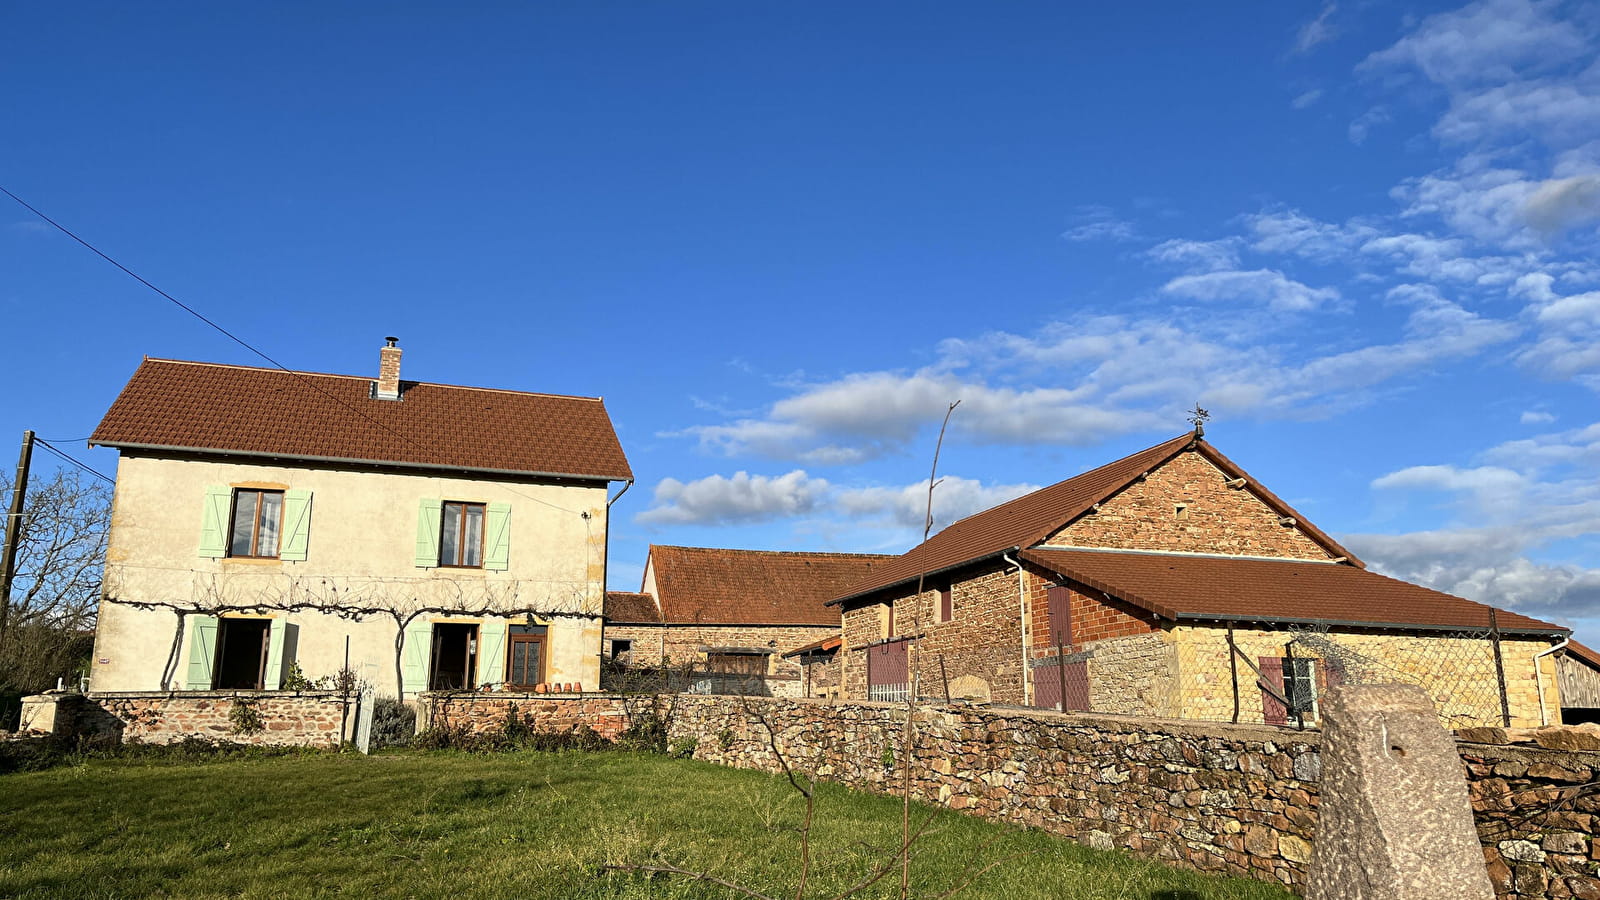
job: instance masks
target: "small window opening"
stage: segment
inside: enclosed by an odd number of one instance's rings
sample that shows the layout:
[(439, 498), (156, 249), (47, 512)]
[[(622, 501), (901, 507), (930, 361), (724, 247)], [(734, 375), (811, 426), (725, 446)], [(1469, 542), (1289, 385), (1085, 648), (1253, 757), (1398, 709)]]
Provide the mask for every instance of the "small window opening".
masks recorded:
[(1182, 520), (1188, 518), (1188, 505), (1184, 503), (1174, 505), (1174, 513), (1175, 519)]
[(952, 586), (947, 583), (939, 588), (938, 597), (938, 610), (937, 621), (941, 623), (950, 622), (953, 618), (953, 595)]
[(615, 658), (630, 653), (632, 648), (632, 639), (613, 639), (611, 643), (611, 655)]
[(263, 688), (268, 649), (270, 621), (265, 619), (233, 619), (225, 618), (218, 621), (217, 656), (214, 668), (213, 690), (259, 690)]
[(474, 624), (441, 623), (434, 626), (432, 648), (432, 669), (429, 682), (431, 690), (471, 690), (474, 686), (474, 673), (476, 666), (477, 638), (478, 626)]

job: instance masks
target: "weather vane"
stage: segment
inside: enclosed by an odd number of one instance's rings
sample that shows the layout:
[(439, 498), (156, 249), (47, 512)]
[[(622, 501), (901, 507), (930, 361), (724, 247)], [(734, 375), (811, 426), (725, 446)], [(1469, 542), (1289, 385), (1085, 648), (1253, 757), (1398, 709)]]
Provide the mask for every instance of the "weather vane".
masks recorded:
[(1204, 423), (1208, 421), (1211, 417), (1209, 411), (1200, 406), (1197, 402), (1192, 410), (1189, 411), (1186, 420), (1194, 425), (1195, 432), (1200, 435), (1204, 435)]

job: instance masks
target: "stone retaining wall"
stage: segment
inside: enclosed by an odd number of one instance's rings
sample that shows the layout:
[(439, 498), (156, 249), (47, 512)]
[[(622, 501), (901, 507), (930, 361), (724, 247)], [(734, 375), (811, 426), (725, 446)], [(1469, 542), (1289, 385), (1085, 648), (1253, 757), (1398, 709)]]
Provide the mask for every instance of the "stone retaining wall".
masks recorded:
[[(1195, 869), (1279, 881), (1295, 889), (1305, 884), (1319, 801), (1321, 734), (1276, 727), (1056, 713), (1035, 710), (954, 706), (917, 709), (911, 789), (917, 798), (994, 820), (1043, 829), (1099, 848), (1117, 847)], [(467, 723), (475, 732), (502, 726), (513, 702), (538, 730), (569, 731), (585, 724), (610, 737), (649, 713), (669, 720), (669, 741), (694, 740), (697, 758), (735, 767), (779, 771), (762, 719), (773, 728), (779, 749), (796, 769), (857, 788), (898, 794), (902, 783), (904, 706), (886, 704), (683, 695), (656, 698), (589, 695), (562, 697), (498, 694), (424, 695), (419, 723)], [(1600, 753), (1465, 743), (1459, 744), (1491, 880), (1502, 898), (1600, 898), (1600, 790)]]
[[(325, 747), (339, 747), (343, 729), (354, 731), (355, 701), (350, 701), (348, 718), (340, 696), (332, 692), (209, 691), (205, 692), (161, 692), (53, 693), (25, 698), (24, 730), (67, 739), (83, 737), (162, 744), (193, 736), (246, 744)], [(254, 715), (236, 720), (232, 711), (243, 704)], [(253, 719), (259, 730), (239, 727)]]
[(417, 727), (419, 731), (433, 727), (450, 728), (465, 727), (471, 734), (501, 729), (513, 713), (530, 724), (533, 731), (565, 733), (587, 726), (609, 740), (615, 740), (627, 727), (633, 716), (643, 716), (654, 706), (655, 698), (650, 696), (525, 694), (521, 693), (423, 693), (418, 699)]

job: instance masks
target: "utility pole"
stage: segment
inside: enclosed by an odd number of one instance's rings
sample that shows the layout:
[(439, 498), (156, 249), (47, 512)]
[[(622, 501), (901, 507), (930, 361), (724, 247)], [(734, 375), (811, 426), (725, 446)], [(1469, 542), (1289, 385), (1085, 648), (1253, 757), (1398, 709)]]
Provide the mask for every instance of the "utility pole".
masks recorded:
[(3, 550), (0, 550), (0, 650), (3, 650), (8, 633), (11, 591), (15, 572), (15, 564), (20, 542), (24, 500), (35, 438), (35, 432), (25, 429), (13, 489), (13, 493), (5, 526)]

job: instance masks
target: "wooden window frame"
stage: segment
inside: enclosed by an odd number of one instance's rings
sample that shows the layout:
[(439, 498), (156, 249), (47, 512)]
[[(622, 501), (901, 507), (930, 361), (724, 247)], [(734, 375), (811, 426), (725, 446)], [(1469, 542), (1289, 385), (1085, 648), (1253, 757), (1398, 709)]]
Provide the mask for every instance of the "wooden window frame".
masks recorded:
[[(506, 655), (504, 673), (507, 686), (513, 689), (530, 690), (544, 682), (548, 661), (548, 642), (546, 633), (511, 634), (506, 635)], [(536, 680), (531, 682), (520, 682), (512, 680), (513, 670), (514, 649), (518, 643), (539, 643), (539, 669)]]
[[(232, 501), (229, 508), (228, 533), (225, 546), (227, 558), (244, 559), (280, 559), (283, 542), (284, 510), (284, 490), (265, 488), (247, 488), (232, 489)], [(241, 496), (248, 493), (256, 495), (255, 514), (251, 525), (250, 552), (246, 554), (237, 554), (233, 552), (238, 503)], [(263, 504), (262, 499), (267, 494), (277, 495), (279, 518), (277, 532), (277, 545), (270, 554), (259, 553)]]
[[(469, 501), (441, 501), (440, 513), (438, 567), (442, 568), (485, 569), (486, 544), (488, 527), (488, 512), (486, 503)], [(463, 557), (467, 548), (466, 536), (467, 510), (471, 508), (478, 508), (480, 525), (478, 538), (477, 555), (478, 562), (474, 565), (456, 561), (448, 563), (445, 559), (445, 529), (452, 506), (460, 510), (456, 539), (457, 561)]]
[[(767, 676), (771, 668), (771, 653), (759, 653), (723, 651), (707, 651), (707, 671), (712, 674), (742, 676), (755, 676), (762, 677)], [(752, 664), (755, 660), (760, 660), (759, 671), (745, 671), (758, 668)], [(718, 662), (726, 665), (733, 664), (730, 668), (718, 668)], [(743, 667), (736, 663), (746, 663)]]
[(941, 624), (953, 621), (954, 606), (953, 597), (953, 584), (946, 582), (938, 588), (937, 595), (936, 622)]

